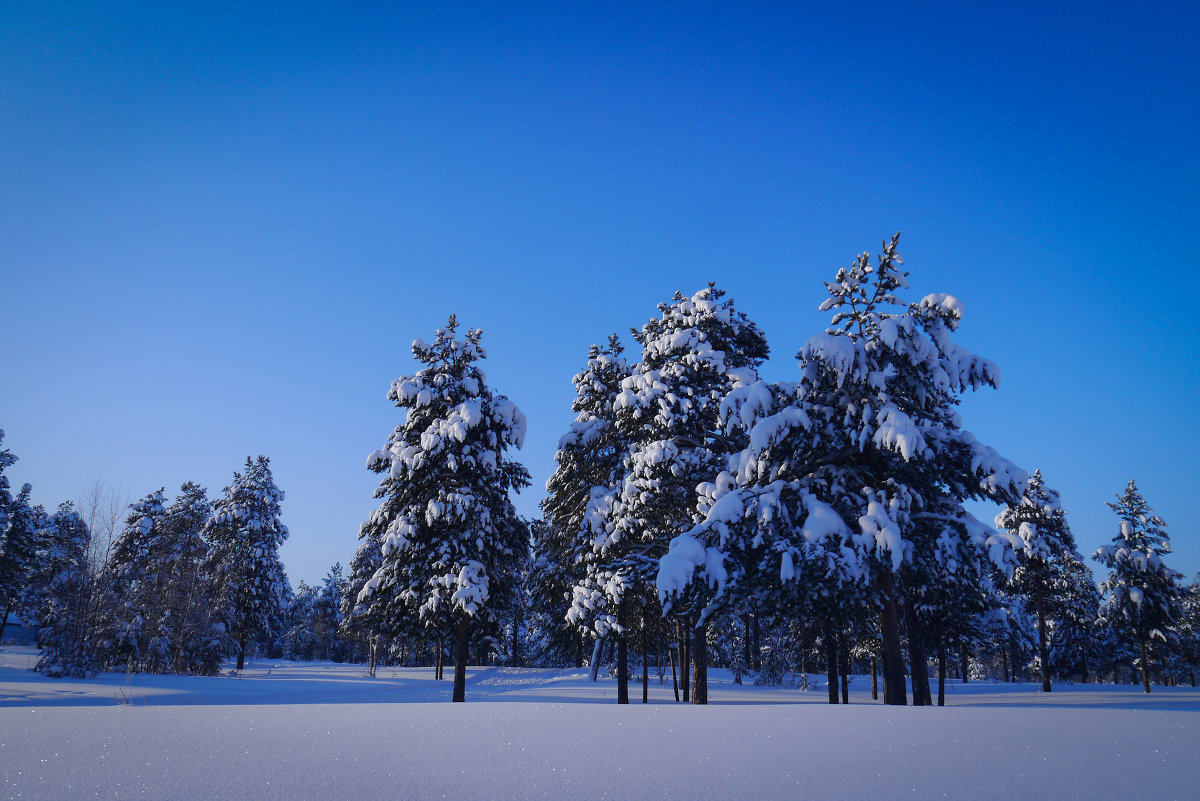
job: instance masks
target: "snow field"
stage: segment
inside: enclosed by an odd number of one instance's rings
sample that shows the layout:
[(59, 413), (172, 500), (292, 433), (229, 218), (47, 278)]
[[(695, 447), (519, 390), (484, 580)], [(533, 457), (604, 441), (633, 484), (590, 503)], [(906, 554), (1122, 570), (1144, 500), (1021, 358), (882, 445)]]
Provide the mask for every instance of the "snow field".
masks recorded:
[[(714, 671), (709, 707), (673, 704), (670, 686), (651, 681), (652, 704), (643, 706), (635, 684), (630, 707), (617, 707), (613, 680), (592, 683), (579, 671), (472, 668), (464, 704), (449, 704), (450, 681), (435, 682), (427, 669), (381, 670), (374, 680), (362, 676), (362, 666), (257, 662), (240, 677), (104, 676), (85, 681), (49, 681), (24, 669), (28, 648), (0, 652), (0, 790), (4, 798), (49, 801), (91, 798), (220, 799), (584, 799), (627, 798), (682, 799), (776, 798), (849, 799), (951, 798), (956, 799), (1193, 799), (1200, 785), (1196, 755), (1200, 737), (1200, 692), (1187, 688), (1158, 688), (1148, 697), (1132, 686), (1066, 686), (1047, 696), (1027, 685), (954, 684), (946, 708), (890, 708), (870, 702), (866, 680), (854, 682), (850, 706), (827, 706), (824, 691), (732, 686), (723, 671)], [(131, 704), (115, 703), (123, 688)]]

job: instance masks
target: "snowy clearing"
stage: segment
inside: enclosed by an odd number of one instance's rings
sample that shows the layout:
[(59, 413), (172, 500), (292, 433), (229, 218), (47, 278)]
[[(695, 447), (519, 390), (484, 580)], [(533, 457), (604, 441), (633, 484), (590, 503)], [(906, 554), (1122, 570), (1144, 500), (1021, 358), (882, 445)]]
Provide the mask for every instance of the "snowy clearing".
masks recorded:
[(1200, 690), (1157, 687), (1149, 697), (1132, 686), (1065, 685), (1046, 695), (1029, 684), (951, 683), (947, 709), (885, 707), (870, 701), (868, 679), (851, 683), (851, 706), (827, 706), (823, 686), (810, 691), (733, 685), (724, 671), (712, 671), (708, 708), (674, 704), (670, 684), (651, 679), (651, 705), (640, 705), (640, 685), (631, 686), (632, 705), (617, 707), (614, 680), (588, 681), (585, 671), (490, 668), (470, 669), (466, 704), (449, 704), (450, 681), (433, 682), (431, 669), (381, 669), (376, 679), (364, 678), (361, 666), (257, 661), (239, 677), (101, 676), (91, 680), (48, 680), (28, 670), (36, 656), (31, 648), (0, 648), (0, 790), (11, 799), (149, 798), (162, 799), (432, 798), (501, 799), (677, 798), (952, 799), (1191, 799), (1199, 788)]

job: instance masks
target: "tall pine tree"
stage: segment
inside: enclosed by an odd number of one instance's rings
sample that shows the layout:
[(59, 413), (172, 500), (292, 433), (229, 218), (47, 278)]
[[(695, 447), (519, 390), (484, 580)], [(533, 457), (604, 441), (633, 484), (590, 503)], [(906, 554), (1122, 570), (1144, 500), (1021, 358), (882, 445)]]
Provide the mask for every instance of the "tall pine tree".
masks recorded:
[(1150, 693), (1149, 654), (1152, 640), (1166, 641), (1166, 635), (1179, 613), (1181, 574), (1167, 567), (1162, 558), (1171, 550), (1165, 522), (1154, 513), (1131, 480), (1116, 502), (1107, 504), (1120, 518), (1119, 530), (1112, 543), (1097, 550), (1092, 557), (1109, 569), (1110, 573), (1100, 587), (1105, 601), (1100, 615), (1106, 623), (1132, 640), (1137, 647), (1144, 692)]
[(521, 448), (525, 434), (526, 418), (509, 399), (489, 389), (479, 362), (486, 357), (480, 329), (469, 329), (464, 339), (457, 338), (457, 319), (452, 315), (445, 327), (437, 329), (433, 343), (414, 340), (412, 354), (423, 366), (414, 374), (394, 381), (387, 397), (407, 414), (383, 447), (368, 458), (368, 467), (384, 476), (375, 494), (383, 502), (363, 525), (360, 537), (381, 545), (382, 563), (360, 592), (358, 601), (370, 608), (368, 619), (382, 616), (408, 619), (456, 633), (453, 701), (465, 701), (465, 671), (472, 626), (478, 631), (497, 623), (496, 608), (510, 592), (505, 583), (515, 580), (517, 560), (527, 551), (528, 529), (513, 507), (509, 493), (529, 485), (529, 475), (523, 466), (505, 456), (509, 448)]
[(205, 529), (205, 535), (211, 546), (208, 571), (215, 581), (215, 603), (232, 644), (236, 644), (237, 670), (243, 670), (248, 645), (280, 632), (289, 585), (277, 550), (287, 538), (288, 530), (280, 519), (283, 492), (275, 486), (267, 457), (261, 455), (256, 459), (247, 458), (243, 473), (235, 472), (233, 482), (224, 489), (224, 495), (213, 504), (212, 512)]

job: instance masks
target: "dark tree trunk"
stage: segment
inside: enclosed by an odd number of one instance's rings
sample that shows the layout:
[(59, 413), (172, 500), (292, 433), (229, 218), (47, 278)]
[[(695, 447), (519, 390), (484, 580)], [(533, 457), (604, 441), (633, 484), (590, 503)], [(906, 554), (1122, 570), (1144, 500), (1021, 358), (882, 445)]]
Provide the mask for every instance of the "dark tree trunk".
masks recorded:
[(679, 661), (682, 698), (683, 702), (690, 703), (691, 638), (690, 626), (685, 618), (677, 622), (677, 629), (679, 633), (680, 653)]
[(1145, 636), (1140, 638), (1141, 670), (1142, 683), (1145, 694), (1151, 692), (1149, 676), (1148, 661), (1148, 651)]
[(839, 644), (840, 660), (839, 666), (841, 689), (842, 704), (849, 704), (848, 692), (850, 665), (848, 645), (845, 642), (840, 640)]
[(458, 621), (455, 654), (455, 664), (452, 702), (465, 702), (465, 676), (469, 642), (467, 620), (463, 618)]
[(575, 667), (578, 669), (583, 667), (583, 649), (584, 635), (581, 633), (576, 637), (575, 660)]
[(599, 666), (603, 648), (603, 637), (597, 637), (594, 644), (590, 667), (590, 678), (593, 682), (597, 681), (598, 677)]
[(0, 642), (3, 642), (3, 633), (6, 626), (8, 616), (10, 609), (10, 604), (6, 604), (4, 608), (3, 614), (0, 618)]
[(692, 685), (692, 704), (704, 705), (708, 704), (707, 660), (707, 624), (703, 623), (694, 627), (694, 642), (692, 659), (694, 670)]
[(744, 646), (744, 662), (747, 668), (752, 669), (751, 644), (752, 637), (751, 628), (751, 616), (747, 613), (743, 618), (745, 631)]
[(969, 682), (969, 670), (970, 666), (969, 661), (969, 655), (967, 646), (964, 644), (960, 646), (961, 674), (961, 679), (964, 684)]
[(1008, 655), (1008, 650), (1006, 646), (1001, 649), (1003, 673), (1004, 671), (1004, 682), (1009, 684), (1010, 678)]
[(1044, 600), (1045, 590), (1043, 582), (1039, 582), (1036, 596), (1038, 620), (1039, 650), (1042, 685), (1043, 692), (1052, 692), (1048, 651), (1048, 640)]
[(240, 672), (244, 669), (247, 638), (247, 633), (243, 630), (239, 635), (239, 651), (236, 666), (236, 670)]
[(827, 632), (824, 638), (826, 656), (828, 702), (835, 705), (839, 703), (838, 696), (838, 650), (837, 637)]
[(679, 647), (674, 648), (668, 648), (671, 666), (672, 678), (675, 701), (680, 703), (680, 690), (677, 673), (676, 664), (676, 655)]
[(945, 706), (945, 691), (947, 668), (947, 660), (945, 647), (944, 643), (939, 644), (938, 661), (938, 699), (937, 706)]
[(621, 603), (618, 610), (618, 619), (621, 630), (617, 635), (617, 704), (629, 704), (628, 682), (629, 678), (628, 667), (628, 632), (626, 624), (626, 613), (625, 604)]
[(1081, 675), (1081, 682), (1085, 684), (1089, 683), (1089, 676), (1086, 656), (1081, 653), (1080, 663)]
[(752, 616), (751, 621), (753, 640), (751, 652), (751, 668), (756, 671), (761, 669), (760, 625), (757, 616)]
[(879, 695), (878, 690), (878, 661), (876, 656), (873, 653), (870, 659), (871, 667), (871, 694), (872, 700), (878, 700)]
[(908, 637), (913, 699), (913, 706), (931, 705), (932, 701), (929, 685), (928, 665), (923, 640), (923, 633), (911, 599), (906, 599), (904, 605)]
[(901, 651), (895, 587), (892, 573), (884, 571), (880, 576), (879, 582), (883, 603), (881, 612), (882, 666), (884, 697), (884, 705), (906, 705), (907, 701), (905, 690), (903, 657)]
[(649, 684), (648, 669), (648, 629), (644, 615), (642, 616), (641, 636), (642, 664), (642, 704), (648, 703), (648, 688)]

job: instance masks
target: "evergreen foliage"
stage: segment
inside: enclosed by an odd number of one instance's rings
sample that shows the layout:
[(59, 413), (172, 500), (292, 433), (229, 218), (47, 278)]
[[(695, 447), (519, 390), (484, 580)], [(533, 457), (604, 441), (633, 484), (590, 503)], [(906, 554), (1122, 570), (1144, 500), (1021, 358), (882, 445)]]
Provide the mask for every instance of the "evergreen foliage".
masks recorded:
[(89, 577), (87, 573), (87, 549), (90, 535), (85, 524), (70, 502), (64, 502), (49, 520), (48, 529), (44, 532), (26, 601), (37, 622), (36, 642), (41, 651), (35, 670), (53, 677), (88, 677), (97, 670)]
[(527, 548), (529, 530), (514, 509), (508, 493), (529, 485), (529, 474), (521, 464), (505, 457), (508, 448), (521, 448), (525, 434), (526, 418), (507, 397), (491, 392), (478, 362), (486, 357), (479, 329), (469, 329), (464, 339), (457, 338), (457, 322), (453, 314), (445, 327), (437, 329), (433, 343), (414, 340), (412, 354), (423, 366), (414, 374), (394, 381), (387, 397), (408, 413), (383, 447), (368, 458), (368, 468), (384, 475), (375, 496), (384, 500), (362, 527), (359, 537), (381, 545), (382, 563), (360, 591), (358, 601), (369, 608), (366, 620), (405, 619), (445, 631), (455, 627), (457, 640), (454, 700), (463, 700), (469, 627), (482, 628), (497, 624), (497, 611), (510, 592), (518, 561)]
[(259, 640), (268, 641), (273, 633), (279, 635), (289, 587), (277, 550), (289, 534), (280, 519), (283, 492), (274, 484), (267, 457), (261, 455), (256, 459), (247, 458), (243, 473), (235, 472), (233, 482), (223, 490), (224, 495), (214, 503), (204, 533), (210, 545), (207, 570), (215, 583), (214, 600), (218, 616), (236, 647), (238, 671), (243, 669), (248, 647)]
[(1182, 575), (1166, 566), (1162, 557), (1171, 551), (1165, 522), (1153, 512), (1131, 480), (1116, 502), (1107, 504), (1120, 518), (1119, 530), (1112, 543), (1098, 549), (1092, 557), (1111, 571), (1099, 587), (1104, 599), (1100, 617), (1104, 622), (1136, 643), (1140, 653), (1140, 665), (1145, 693), (1150, 691), (1149, 668), (1149, 651), (1153, 640), (1166, 643), (1169, 631), (1179, 614), (1180, 589), (1178, 583)]

